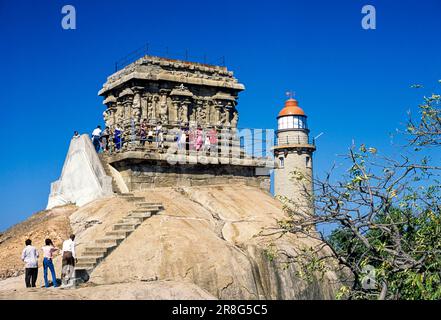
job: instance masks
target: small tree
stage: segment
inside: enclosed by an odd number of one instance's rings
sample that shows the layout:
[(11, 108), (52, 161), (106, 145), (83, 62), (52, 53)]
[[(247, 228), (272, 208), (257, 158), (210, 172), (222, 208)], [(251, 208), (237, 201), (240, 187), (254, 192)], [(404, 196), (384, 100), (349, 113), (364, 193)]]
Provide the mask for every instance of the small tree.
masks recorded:
[[(303, 196), (314, 199), (315, 214), (310, 214), (295, 203), (296, 199), (284, 200), (291, 219), (280, 223), (279, 232), (301, 233), (319, 239), (331, 249), (332, 254), (323, 256), (322, 245), (308, 257), (301, 257), (306, 270), (310, 270), (311, 261), (330, 259), (334, 259), (352, 275), (351, 285), (342, 287), (337, 297), (355, 299), (441, 299), (441, 185), (439, 181), (440, 163), (432, 165), (429, 157), (421, 157), (419, 152), (429, 147), (439, 147), (441, 140), (440, 95), (433, 94), (420, 106), (421, 116), (417, 123), (410, 119), (406, 131), (410, 138), (411, 153), (398, 159), (380, 156), (375, 148), (362, 145), (358, 147), (352, 146), (344, 159), (347, 166), (346, 172), (335, 180), (333, 176), (334, 169), (323, 179), (314, 180), (314, 195), (309, 194), (305, 188)], [(329, 225), (333, 230), (329, 237), (316, 231), (318, 226)]]

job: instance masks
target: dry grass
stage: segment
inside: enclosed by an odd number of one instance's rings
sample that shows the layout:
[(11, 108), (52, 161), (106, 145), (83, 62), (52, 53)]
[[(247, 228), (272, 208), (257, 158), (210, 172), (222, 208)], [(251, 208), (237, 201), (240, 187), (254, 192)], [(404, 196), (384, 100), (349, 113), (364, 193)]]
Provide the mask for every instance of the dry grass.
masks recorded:
[(24, 272), (23, 262), (21, 260), (21, 253), (24, 247), (25, 240), (29, 238), (33, 241), (33, 245), (38, 249), (42, 247), (46, 238), (50, 238), (58, 248), (62, 245), (62, 241), (68, 237), (71, 232), (71, 228), (69, 218), (70, 214), (77, 210), (77, 207), (73, 205), (68, 205), (48, 210), (41, 211), (33, 215), (26, 220), (11, 227), (0, 235), (0, 279), (4, 279), (13, 276), (17, 276)]

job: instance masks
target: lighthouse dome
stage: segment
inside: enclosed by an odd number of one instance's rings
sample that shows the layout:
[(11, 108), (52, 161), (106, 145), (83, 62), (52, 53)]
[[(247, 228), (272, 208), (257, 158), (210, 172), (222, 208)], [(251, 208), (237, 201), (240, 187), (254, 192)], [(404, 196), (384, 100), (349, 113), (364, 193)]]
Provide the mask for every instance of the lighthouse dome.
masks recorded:
[(303, 109), (298, 106), (298, 101), (292, 98), (291, 98), (286, 101), (283, 109), (279, 112), (278, 117), (278, 130), (301, 129), (307, 129), (307, 124), (306, 117), (307, 117)]

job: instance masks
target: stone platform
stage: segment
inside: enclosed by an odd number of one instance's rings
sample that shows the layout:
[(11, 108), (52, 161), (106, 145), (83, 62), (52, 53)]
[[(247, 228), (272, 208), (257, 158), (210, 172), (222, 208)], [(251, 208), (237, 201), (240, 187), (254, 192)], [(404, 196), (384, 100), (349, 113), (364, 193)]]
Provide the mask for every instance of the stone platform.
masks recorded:
[(113, 177), (123, 180), (129, 191), (143, 190), (158, 187), (187, 186), (210, 185), (227, 184), (233, 182), (258, 187), (269, 192), (270, 185), (269, 166), (274, 163), (269, 159), (222, 157), (208, 156), (201, 153), (187, 154), (177, 154), (136, 151), (127, 151), (110, 155), (102, 155), (101, 157), (106, 163), (114, 168), (114, 175), (119, 177)]

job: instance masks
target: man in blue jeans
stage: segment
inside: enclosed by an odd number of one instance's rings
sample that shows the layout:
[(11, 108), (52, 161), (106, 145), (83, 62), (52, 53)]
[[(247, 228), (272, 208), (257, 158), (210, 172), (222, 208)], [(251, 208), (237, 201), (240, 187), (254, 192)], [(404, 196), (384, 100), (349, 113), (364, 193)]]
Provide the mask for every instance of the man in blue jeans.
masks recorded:
[(44, 273), (44, 277), (45, 287), (48, 288), (49, 286), (47, 269), (49, 268), (52, 278), (52, 282), (55, 289), (58, 286), (54, 267), (52, 259), (54, 254), (58, 249), (54, 247), (53, 243), (52, 243), (51, 239), (46, 239), (45, 242), (45, 246), (42, 247), (43, 254), (44, 258), (43, 261)]

